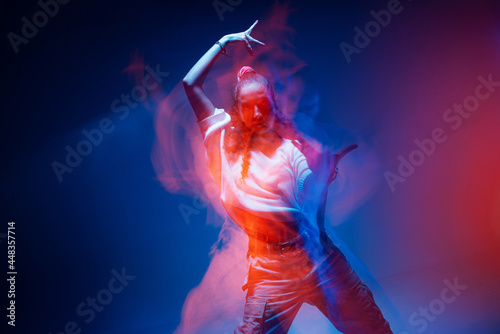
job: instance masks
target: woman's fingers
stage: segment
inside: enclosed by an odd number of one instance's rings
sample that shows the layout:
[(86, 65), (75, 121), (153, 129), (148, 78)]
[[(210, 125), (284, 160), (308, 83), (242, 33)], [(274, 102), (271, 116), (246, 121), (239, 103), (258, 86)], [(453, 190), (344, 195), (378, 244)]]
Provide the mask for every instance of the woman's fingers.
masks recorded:
[(253, 55), (254, 57), (254, 52), (248, 40), (249, 39), (245, 39), (246, 44), (248, 51), (252, 57)]
[(252, 30), (258, 22), (258, 20), (256, 20), (249, 29), (247, 29), (246, 33), (249, 34), (251, 34)]
[(265, 43), (258, 40), (248, 35), (246, 36), (252, 41), (262, 45), (265, 45)]
[(345, 156), (348, 153), (357, 148), (358, 148), (358, 145), (357, 144), (353, 144), (343, 149), (340, 153), (341, 157)]
[(347, 154), (358, 147), (358, 146), (356, 143), (345, 148), (335, 155), (337, 158), (337, 163), (341, 159)]
[(249, 29), (248, 29), (244, 32), (245, 38), (253, 42), (263, 45), (265, 45), (266, 44), (256, 39), (251, 36), (250, 36), (252, 32), (253, 29), (258, 22), (258, 20), (256, 20)]

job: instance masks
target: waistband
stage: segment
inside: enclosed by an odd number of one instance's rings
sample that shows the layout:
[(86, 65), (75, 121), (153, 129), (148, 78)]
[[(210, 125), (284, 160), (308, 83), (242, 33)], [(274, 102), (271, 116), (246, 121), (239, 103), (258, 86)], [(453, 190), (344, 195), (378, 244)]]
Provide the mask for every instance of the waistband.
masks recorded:
[(293, 251), (297, 250), (304, 245), (304, 236), (299, 235), (292, 239), (285, 242), (273, 243), (268, 242), (269, 239), (264, 234), (260, 234), (256, 233), (253, 237), (249, 237), (249, 249), (248, 253), (256, 255), (263, 254), (282, 254)]

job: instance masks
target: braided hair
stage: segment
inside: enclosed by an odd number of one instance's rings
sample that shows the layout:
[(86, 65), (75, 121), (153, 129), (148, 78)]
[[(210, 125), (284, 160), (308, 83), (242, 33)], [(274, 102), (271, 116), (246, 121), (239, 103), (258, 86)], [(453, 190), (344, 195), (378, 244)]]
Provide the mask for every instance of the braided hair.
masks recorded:
[(233, 104), (231, 108), (228, 112), (231, 116), (231, 120), (227, 129), (224, 141), (224, 148), (231, 160), (236, 161), (240, 155), (243, 155), (241, 176), (240, 180), (243, 181), (248, 175), (248, 171), (250, 167), (250, 152), (253, 147), (252, 138), (252, 130), (246, 126), (240, 116), (237, 105), (240, 89), (247, 84), (256, 83), (261, 84), (265, 86), (271, 94), (272, 104), (274, 106), (273, 111), (275, 116), (274, 129), (282, 138), (292, 139), (299, 139), (300, 137), (295, 126), (278, 107), (275, 100), (273, 88), (267, 78), (255, 72), (255, 70), (248, 66), (245, 66), (240, 69), (237, 76), (238, 80), (233, 92)]

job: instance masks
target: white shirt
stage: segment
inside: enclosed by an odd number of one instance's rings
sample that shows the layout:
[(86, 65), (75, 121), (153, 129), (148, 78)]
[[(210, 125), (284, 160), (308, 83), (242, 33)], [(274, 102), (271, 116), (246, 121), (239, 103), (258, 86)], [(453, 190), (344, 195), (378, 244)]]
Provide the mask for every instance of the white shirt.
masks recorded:
[(242, 154), (234, 161), (228, 160), (224, 148), (224, 136), (226, 132), (226, 128), (232, 117), (222, 109), (216, 108), (214, 114), (198, 122), (205, 144), (210, 173), (219, 185), (221, 190), (221, 200), (230, 217), (239, 225), (246, 229), (245, 213), (249, 213), (278, 224), (300, 220), (305, 217), (312, 227), (316, 229), (316, 214), (320, 194), (304, 194), (304, 184), (306, 180), (312, 173), (302, 152), (294, 145), (290, 139), (283, 139), (280, 147), (269, 157), (257, 150), (251, 150), (249, 172), (243, 183), (240, 182), (242, 167)]

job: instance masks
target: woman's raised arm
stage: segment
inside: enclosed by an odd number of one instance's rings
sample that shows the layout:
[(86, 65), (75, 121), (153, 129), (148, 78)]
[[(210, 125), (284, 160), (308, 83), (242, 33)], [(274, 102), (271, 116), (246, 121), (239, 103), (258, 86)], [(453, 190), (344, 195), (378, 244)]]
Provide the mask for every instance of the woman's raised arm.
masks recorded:
[(253, 55), (253, 51), (250, 44), (251, 41), (264, 45), (266, 45), (250, 36), (251, 33), (258, 21), (255, 21), (251, 27), (245, 31), (240, 33), (230, 34), (223, 37), (206, 52), (202, 57), (191, 69), (183, 79), (183, 84), (188, 98), (199, 122), (200, 121), (210, 116), (214, 113), (215, 109), (212, 103), (203, 90), (202, 85), (214, 63), (220, 54), (226, 52), (226, 46), (231, 43), (236, 42), (245, 42), (247, 48), (250, 54)]

